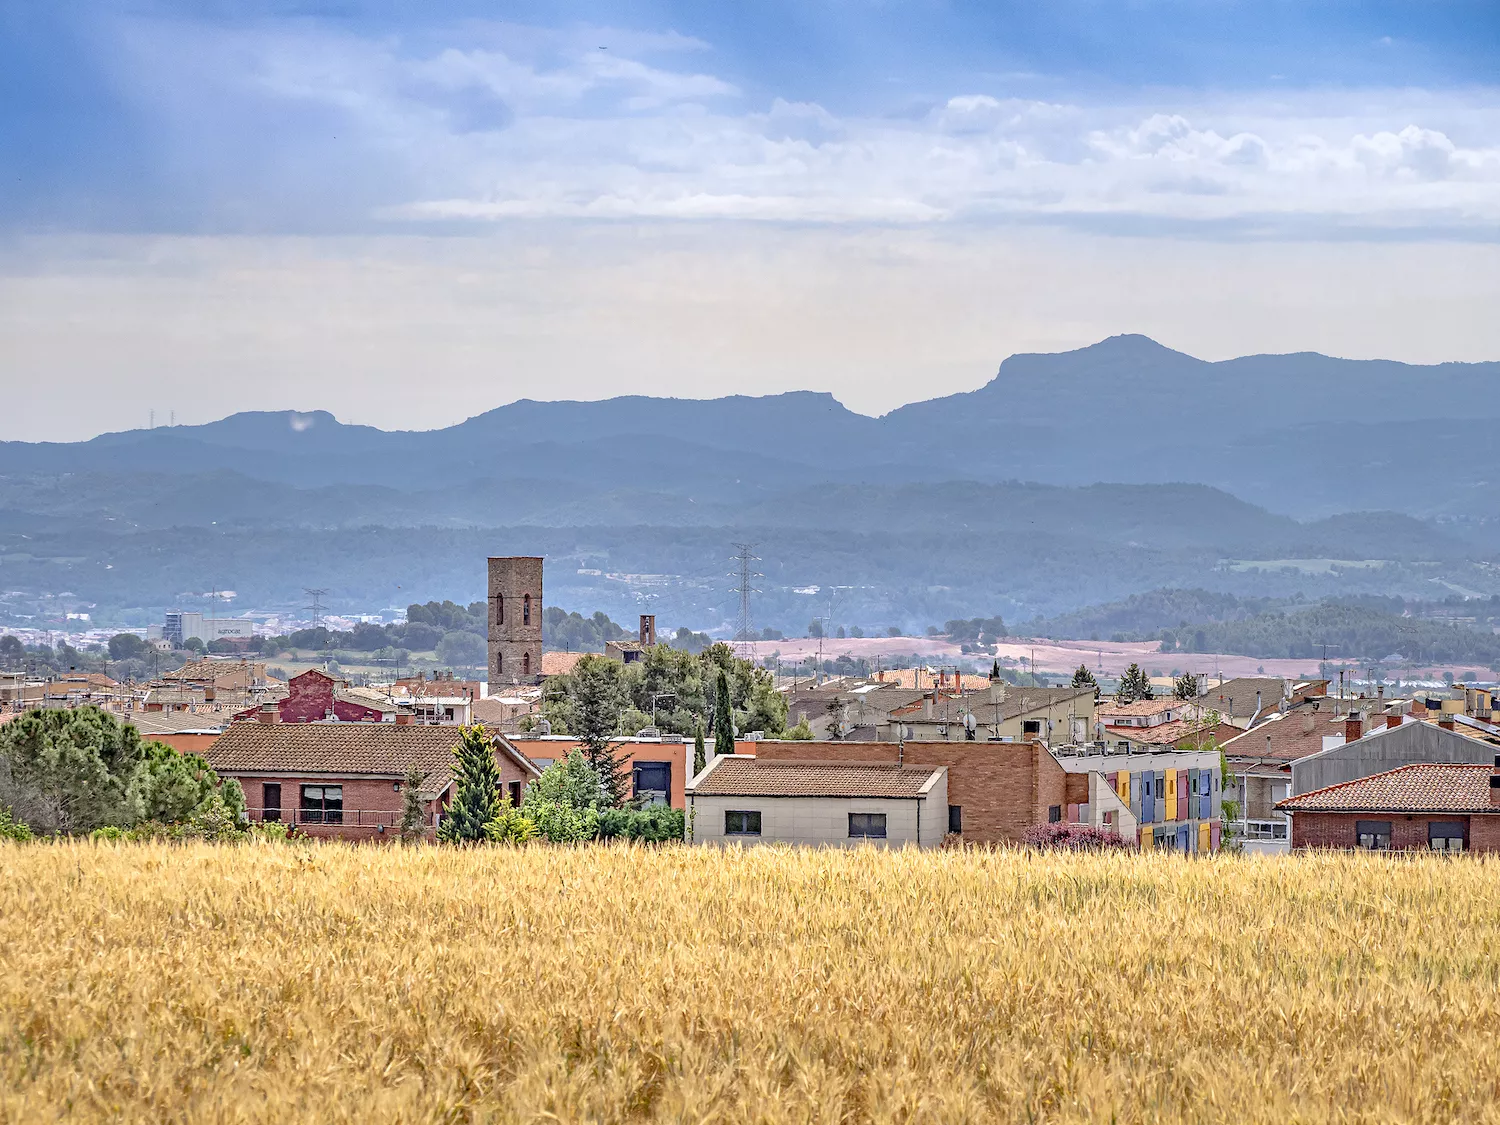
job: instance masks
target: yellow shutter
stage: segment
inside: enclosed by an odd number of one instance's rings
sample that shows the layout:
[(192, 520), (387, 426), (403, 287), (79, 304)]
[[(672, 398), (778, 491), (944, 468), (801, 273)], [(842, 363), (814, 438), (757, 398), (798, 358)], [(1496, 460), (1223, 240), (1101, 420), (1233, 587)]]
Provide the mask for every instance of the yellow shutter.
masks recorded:
[(1165, 820), (1170, 822), (1178, 819), (1177, 812), (1177, 770), (1167, 770), (1165, 778), (1166, 785), (1165, 808)]
[(1200, 854), (1208, 854), (1211, 849), (1211, 837), (1210, 824), (1206, 821), (1199, 824), (1198, 835), (1198, 850)]

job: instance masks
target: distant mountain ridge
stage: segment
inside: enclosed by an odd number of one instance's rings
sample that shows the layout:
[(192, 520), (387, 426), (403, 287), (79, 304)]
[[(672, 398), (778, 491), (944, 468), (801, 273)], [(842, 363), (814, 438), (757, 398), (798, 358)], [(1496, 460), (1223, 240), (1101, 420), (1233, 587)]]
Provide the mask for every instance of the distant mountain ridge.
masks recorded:
[(1489, 511), (1500, 487), (1500, 447), (1493, 422), (1500, 417), (1500, 362), (1425, 366), (1337, 359), (1313, 353), (1251, 356), (1217, 362), (1199, 360), (1137, 335), (1121, 335), (1068, 353), (1011, 355), (983, 388), (903, 406), (878, 419), (855, 413), (824, 392), (692, 400), (630, 396), (590, 402), (520, 400), (435, 431), (391, 431), (340, 422), (327, 411), (246, 411), (210, 424), (124, 431), (76, 443), (0, 443), (0, 475), (83, 472), (184, 473), (227, 471), (307, 489), (364, 483), (417, 493), (468, 481), (555, 481), (733, 505), (753, 503), (801, 484), (1032, 480), (1058, 484), (1193, 482), (1213, 486), (1254, 504), (1303, 518), (1378, 507), (1423, 516)]

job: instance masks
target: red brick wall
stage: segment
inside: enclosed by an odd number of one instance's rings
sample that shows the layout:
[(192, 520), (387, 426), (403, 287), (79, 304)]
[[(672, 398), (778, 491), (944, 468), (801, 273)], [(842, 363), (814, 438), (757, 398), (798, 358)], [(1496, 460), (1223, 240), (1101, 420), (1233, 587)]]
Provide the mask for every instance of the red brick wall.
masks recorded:
[[(1039, 743), (923, 742), (907, 741), (903, 760), (910, 765), (948, 766), (948, 803), (962, 807), (963, 838), (973, 843), (1017, 842), (1030, 826), (1047, 820), (1049, 805), (1066, 806), (1066, 772)], [(849, 743), (845, 742), (766, 741), (754, 744), (755, 755), (770, 760), (895, 762), (900, 752), (899, 744), (884, 742)]]
[[(290, 773), (276, 776), (246, 776), (220, 771), (223, 777), (237, 777), (242, 785), (252, 820), (260, 820), (265, 803), (263, 788), (267, 782), (281, 784), (282, 821), (289, 824), (296, 822), (307, 835), (352, 839), (394, 839), (394, 828), (399, 825), (403, 802), (399, 778), (341, 778), (335, 775), (309, 776)], [(343, 789), (344, 824), (340, 825), (300, 824), (301, 787), (305, 785), (340, 785)], [(524, 785), (530, 777), (506, 754), (496, 754), (503, 794), (508, 795), (510, 782), (520, 781)], [(438, 789), (442, 778), (429, 778), (428, 789)], [(429, 803), (428, 812), (435, 811)], [(387, 831), (379, 832), (383, 824)]]
[(1357, 846), (1356, 822), (1360, 820), (1385, 820), (1391, 822), (1391, 850), (1429, 849), (1428, 822), (1466, 822), (1470, 824), (1468, 839), (1470, 850), (1500, 851), (1500, 817), (1455, 815), (1435, 816), (1365, 813), (1356, 814), (1299, 812), (1292, 815), (1292, 848), (1353, 848)]

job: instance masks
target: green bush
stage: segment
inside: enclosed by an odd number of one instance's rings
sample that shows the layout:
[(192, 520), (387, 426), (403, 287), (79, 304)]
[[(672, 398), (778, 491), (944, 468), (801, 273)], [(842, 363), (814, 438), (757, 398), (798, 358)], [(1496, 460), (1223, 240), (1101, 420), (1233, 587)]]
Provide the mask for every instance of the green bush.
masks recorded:
[(89, 835), (89, 840), (96, 842), (116, 843), (126, 839), (127, 835), (126, 831), (116, 826), (106, 826), (93, 830)]
[(25, 842), (33, 839), (33, 834), (28, 825), (14, 819), (11, 812), (8, 808), (0, 807), (0, 840), (10, 840), (20, 842)]
[(664, 805), (654, 805), (643, 809), (608, 809), (601, 812), (598, 818), (598, 838), (603, 839), (626, 839), (652, 843), (679, 841), (684, 838), (685, 826), (684, 811)]
[(553, 800), (526, 801), (524, 808), (525, 818), (534, 824), (539, 837), (553, 843), (567, 843), (584, 842), (594, 839), (598, 833), (599, 813), (592, 807), (579, 807)]
[(485, 836), (490, 842), (517, 845), (526, 843), (538, 837), (539, 831), (536, 823), (506, 800), (497, 814), (485, 826)]
[(294, 838), (293, 830), (286, 823), (279, 821), (263, 821), (250, 824), (248, 831), (248, 837), (252, 840), (257, 840), (269, 843), (284, 843)]

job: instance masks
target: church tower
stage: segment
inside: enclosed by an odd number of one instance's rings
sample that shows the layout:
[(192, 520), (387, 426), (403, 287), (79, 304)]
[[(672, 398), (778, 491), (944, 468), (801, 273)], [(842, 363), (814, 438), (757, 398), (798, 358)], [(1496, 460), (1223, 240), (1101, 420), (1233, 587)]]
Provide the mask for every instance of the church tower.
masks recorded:
[(489, 680), (492, 694), (503, 684), (533, 685), (541, 681), (543, 562), (542, 557), (490, 557), (488, 561), (489, 647)]

